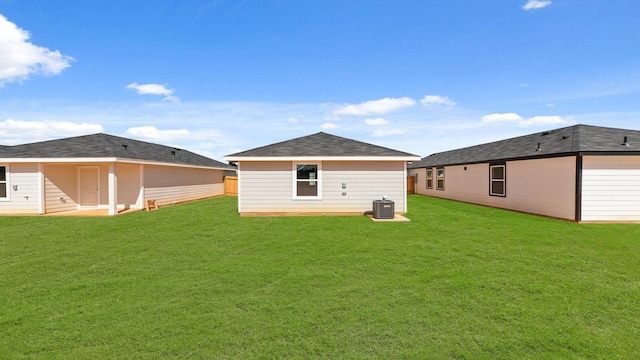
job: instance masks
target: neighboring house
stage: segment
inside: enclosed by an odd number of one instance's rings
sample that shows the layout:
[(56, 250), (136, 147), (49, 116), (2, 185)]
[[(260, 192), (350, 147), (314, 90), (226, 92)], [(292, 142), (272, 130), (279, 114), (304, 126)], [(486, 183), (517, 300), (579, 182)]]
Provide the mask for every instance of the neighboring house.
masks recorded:
[(640, 131), (582, 125), (567, 127), (470, 147), (433, 154), (409, 165), (409, 174), (417, 177), (416, 192), (421, 194), (583, 222), (640, 221)]
[(407, 211), (406, 196), (406, 166), (408, 161), (420, 160), (419, 156), (321, 132), (315, 134), (253, 149), (226, 156), (224, 160), (238, 162), (238, 210), (241, 215), (289, 215), (302, 213), (307, 214), (361, 214), (372, 210), (372, 202), (386, 197), (394, 202), (395, 213), (403, 213)]
[(108, 214), (115, 215), (120, 209), (144, 209), (145, 200), (155, 199), (160, 206), (189, 200), (222, 195), (224, 190), (223, 174), (234, 169), (228, 165), (188, 151), (171, 147), (104, 134), (89, 135), (13, 146), (0, 146), (0, 214), (44, 214), (83, 209), (108, 209)]

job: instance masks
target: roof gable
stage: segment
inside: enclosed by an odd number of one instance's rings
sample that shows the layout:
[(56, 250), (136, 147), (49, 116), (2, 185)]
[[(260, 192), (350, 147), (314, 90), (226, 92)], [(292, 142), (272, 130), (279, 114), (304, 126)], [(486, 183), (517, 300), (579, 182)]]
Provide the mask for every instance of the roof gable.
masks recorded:
[(290, 157), (418, 157), (416, 155), (391, 149), (322, 132), (272, 144), (236, 153), (226, 156), (229, 158), (252, 157), (281, 157), (285, 158)]
[[(424, 157), (421, 161), (412, 163), (409, 168), (415, 168), (450, 165), (476, 163), (510, 159), (537, 158), (582, 152), (640, 153), (640, 131), (585, 125), (575, 125), (568, 127), (546, 131), (489, 143), (437, 153)], [(623, 145), (626, 136), (628, 145)]]
[(0, 147), (0, 158), (121, 158), (186, 165), (233, 169), (228, 165), (195, 153), (182, 149), (100, 133), (96, 134), (11, 146)]

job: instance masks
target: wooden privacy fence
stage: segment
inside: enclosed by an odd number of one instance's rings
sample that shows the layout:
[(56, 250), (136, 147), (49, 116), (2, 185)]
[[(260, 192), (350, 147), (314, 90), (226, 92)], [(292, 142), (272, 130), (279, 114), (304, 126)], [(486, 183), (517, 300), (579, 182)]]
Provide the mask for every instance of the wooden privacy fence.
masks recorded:
[(407, 176), (407, 193), (410, 194), (414, 194), (415, 192), (415, 183), (416, 181), (415, 176)]
[(224, 194), (228, 196), (238, 196), (238, 177), (236, 176), (226, 176), (224, 179)]

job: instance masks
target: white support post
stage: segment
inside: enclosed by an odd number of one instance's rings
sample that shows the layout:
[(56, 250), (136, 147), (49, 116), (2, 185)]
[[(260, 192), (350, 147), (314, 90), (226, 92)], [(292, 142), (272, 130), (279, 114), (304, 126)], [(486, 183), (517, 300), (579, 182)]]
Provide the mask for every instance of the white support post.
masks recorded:
[(136, 203), (136, 208), (141, 209), (145, 207), (145, 188), (144, 183), (145, 179), (144, 178), (145, 166), (146, 165), (143, 164), (139, 165), (139, 191)]
[(38, 213), (40, 214), (44, 214), (46, 210), (45, 207), (45, 186), (44, 171), (44, 167), (42, 163), (38, 163), (38, 187), (39, 191), (38, 202)]
[(108, 194), (108, 215), (117, 215), (117, 168), (116, 164), (109, 164), (108, 185), (109, 189)]

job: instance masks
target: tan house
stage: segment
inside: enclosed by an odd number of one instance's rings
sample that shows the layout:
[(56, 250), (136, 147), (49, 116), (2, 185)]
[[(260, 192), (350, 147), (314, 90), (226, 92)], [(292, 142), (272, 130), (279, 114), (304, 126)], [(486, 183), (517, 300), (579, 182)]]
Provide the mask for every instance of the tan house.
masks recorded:
[(394, 212), (403, 213), (407, 212), (406, 191), (407, 162), (421, 159), (419, 156), (321, 132), (315, 134), (248, 150), (226, 156), (224, 160), (238, 162), (238, 211), (242, 215), (336, 214), (361, 214), (372, 210), (372, 202), (386, 197), (394, 203)]
[(222, 195), (224, 190), (223, 173), (236, 170), (225, 164), (185, 150), (161, 145), (104, 134), (89, 135), (13, 146), (0, 146), (0, 214), (46, 214), (85, 209), (104, 209), (110, 215), (116, 215), (120, 210), (145, 208), (145, 200), (154, 199), (160, 206), (196, 199)]
[(416, 177), (416, 192), (420, 194), (582, 222), (640, 222), (640, 131), (583, 125), (569, 127), (433, 154), (409, 165), (409, 174)]

